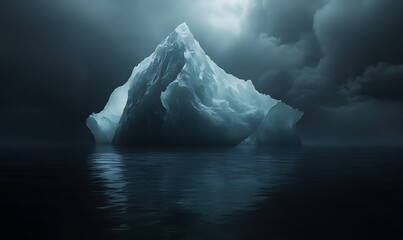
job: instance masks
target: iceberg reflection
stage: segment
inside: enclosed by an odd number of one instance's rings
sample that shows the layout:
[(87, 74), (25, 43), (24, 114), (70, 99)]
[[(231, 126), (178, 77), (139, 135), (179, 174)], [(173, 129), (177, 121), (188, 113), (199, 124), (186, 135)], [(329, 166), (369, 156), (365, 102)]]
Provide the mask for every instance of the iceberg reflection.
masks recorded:
[[(121, 156), (116, 150), (111, 147), (104, 146), (102, 147), (97, 147), (90, 157), (91, 163), (90, 169), (93, 182), (102, 184), (101, 189), (96, 191), (105, 197), (105, 203), (98, 206), (98, 209), (110, 209), (118, 216), (124, 217), (127, 212), (127, 208), (128, 200), (126, 192), (127, 182), (124, 176), (125, 166)], [(123, 223), (120, 227), (124, 227)]]
[(207, 149), (197, 150), (193, 149), (157, 150), (118, 150), (111, 147), (97, 148), (91, 156), (91, 168), (94, 181), (101, 186), (98, 192), (106, 198), (100, 203), (99, 210), (109, 214), (111, 219), (115, 219), (117, 225), (125, 229), (133, 230), (139, 227), (143, 227), (159, 225), (166, 227), (170, 224), (177, 224), (172, 219), (184, 218), (188, 221), (198, 221), (214, 223), (225, 222), (229, 216), (247, 210), (251, 210), (261, 201), (267, 199), (274, 188), (278, 188), (287, 183), (289, 174), (294, 165), (296, 155), (289, 155), (274, 151), (250, 149), (241, 147), (229, 149)]

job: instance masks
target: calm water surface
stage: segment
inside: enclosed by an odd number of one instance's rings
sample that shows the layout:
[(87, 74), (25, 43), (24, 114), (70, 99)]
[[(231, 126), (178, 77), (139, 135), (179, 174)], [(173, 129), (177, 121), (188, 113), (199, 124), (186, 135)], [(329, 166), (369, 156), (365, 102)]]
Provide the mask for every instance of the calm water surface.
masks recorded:
[(403, 238), (403, 149), (390, 147), (323, 147), (271, 148), (267, 149), (244, 147), (225, 149), (141, 149), (131, 150), (108, 147), (82, 148), (52, 147), (42, 148), (9, 148), (0, 150), (0, 197), (2, 230), (0, 234), (1, 239), (146, 239), (392, 239)]

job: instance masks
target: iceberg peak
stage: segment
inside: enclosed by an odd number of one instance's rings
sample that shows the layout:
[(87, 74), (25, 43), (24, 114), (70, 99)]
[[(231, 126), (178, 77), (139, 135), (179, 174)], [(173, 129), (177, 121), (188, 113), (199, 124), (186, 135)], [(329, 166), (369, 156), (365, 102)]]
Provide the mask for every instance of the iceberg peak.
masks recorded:
[(194, 37), (186, 23), (182, 23), (172, 32), (169, 35), (163, 42), (163, 43), (158, 46), (161, 47), (165, 47), (168, 45), (173, 45), (178, 44), (178, 45), (183, 47), (187, 50), (189, 51), (194, 50), (196, 45)]
[(185, 22), (181, 24), (177, 27), (176, 27), (175, 31), (179, 33), (191, 33), (191, 32), (187, 24)]
[(87, 121), (87, 126), (93, 134), (97, 142), (121, 145), (234, 145), (244, 142), (256, 144), (272, 144), (288, 142), (300, 142), (294, 126), (301, 119), (302, 113), (264, 94), (257, 92), (251, 81), (239, 79), (227, 73), (219, 67), (208, 57), (195, 39), (186, 23), (182, 23), (160, 44), (152, 54), (141, 62), (133, 71), (131, 76), (127, 82), (113, 91), (104, 109), (99, 113), (90, 115)]

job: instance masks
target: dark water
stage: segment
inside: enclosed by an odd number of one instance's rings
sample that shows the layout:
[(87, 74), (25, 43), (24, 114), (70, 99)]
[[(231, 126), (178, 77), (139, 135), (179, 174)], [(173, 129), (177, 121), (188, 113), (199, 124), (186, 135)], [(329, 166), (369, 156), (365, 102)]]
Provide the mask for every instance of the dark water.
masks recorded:
[(155, 149), (119, 150), (111, 147), (95, 148), (53, 148), (32, 149), (14, 148), (0, 151), (0, 182), (1, 226), (0, 239), (204, 239), (401, 239), (403, 235), (403, 150), (399, 148), (363, 147), (314, 147), (263, 149), (241, 147), (229, 149)]

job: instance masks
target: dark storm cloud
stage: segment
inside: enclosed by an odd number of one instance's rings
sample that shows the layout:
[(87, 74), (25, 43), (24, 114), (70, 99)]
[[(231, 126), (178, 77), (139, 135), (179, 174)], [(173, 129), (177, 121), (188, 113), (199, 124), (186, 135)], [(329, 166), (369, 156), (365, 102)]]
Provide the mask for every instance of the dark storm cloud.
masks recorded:
[(341, 92), (351, 96), (366, 96), (378, 99), (378, 100), (393, 101), (403, 101), (403, 95), (401, 91), (403, 88), (403, 65), (391, 65), (384, 63), (379, 63), (378, 65), (369, 67), (365, 70), (364, 74), (356, 78), (348, 80)]
[[(285, 78), (289, 89), (279, 96), (284, 99), (301, 107), (312, 104), (312, 101), (317, 101), (321, 104), (323, 98), (330, 98), (329, 94), (337, 97), (334, 91), (347, 81), (360, 76), (368, 67), (375, 66), (381, 63), (393, 64), (399, 64), (403, 62), (403, 49), (400, 45), (403, 40), (403, 34), (400, 29), (403, 17), (400, 13), (403, 8), (403, 2), (397, 0), (375, 1), (368, 0), (350, 1), (345, 0), (329, 1), (316, 1), (312, 0), (296, 1), (257, 0), (249, 15), (247, 26), (254, 26), (255, 33), (264, 33), (277, 39), (278, 43), (275, 47), (277, 51), (284, 50), (278, 55), (269, 55), (276, 50), (271, 49), (264, 52), (270, 60), (260, 64), (267, 72), (260, 71), (261, 80), (254, 79), (257, 85), (274, 86), (266, 89), (269, 93), (278, 91), (275, 86), (283, 87), (274, 75), (281, 75), (280, 79)], [(288, 56), (286, 50), (298, 48), (299, 54)], [(272, 63), (276, 61), (289, 63), (286, 65), (279, 66)], [(293, 86), (289, 84), (291, 77)]]
[[(318, 1), (291, 1), (257, 0), (251, 9), (246, 23), (257, 37), (263, 34), (277, 40), (277, 44), (260, 52), (267, 58), (261, 58), (260, 69), (255, 68), (255, 74), (261, 76), (253, 79), (258, 89), (306, 111), (305, 119), (300, 124), (301, 131), (312, 137), (343, 138), (352, 140), (356, 139), (379, 140), (389, 138), (402, 140), (402, 127), (400, 123), (403, 109), (400, 103), (403, 78), (400, 67), (403, 62), (403, 32), (401, 31), (403, 2), (396, 0), (377, 1), (365, 0), (354, 1), (340, 0)], [(287, 54), (291, 49), (297, 49), (299, 53)]]
[[(91, 138), (84, 124), (85, 118), (93, 111), (101, 110), (113, 89), (127, 80), (133, 67), (152, 52), (157, 44), (180, 23), (186, 22), (209, 56), (228, 72), (240, 77), (252, 80), (259, 91), (269, 94), (305, 111), (305, 118), (300, 125), (301, 132), (311, 138), (333, 137), (348, 138), (390, 137), (396, 139), (403, 134), (401, 120), (403, 48), (403, 34), (401, 30), (403, 2), (399, 0), (249, 0), (237, 29), (232, 26), (216, 27), (227, 21), (214, 8), (220, 1), (207, 0), (203, 1), (129, 0), (48, 0), (12, 1), (2, 0), (0, 4), (0, 56), (2, 87), (0, 97), (2, 111), (11, 113), (0, 120), (2, 138), (29, 136), (40, 136), (44, 139)], [(225, 10), (241, 16), (242, 11), (224, 5)], [(386, 124), (381, 128), (375, 128), (381, 124)]]

